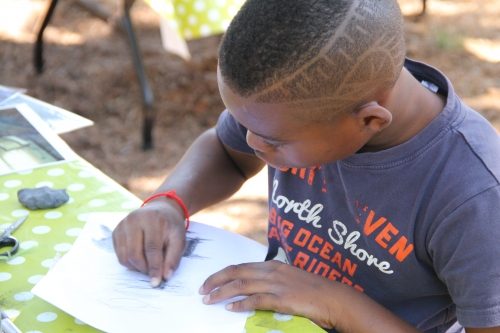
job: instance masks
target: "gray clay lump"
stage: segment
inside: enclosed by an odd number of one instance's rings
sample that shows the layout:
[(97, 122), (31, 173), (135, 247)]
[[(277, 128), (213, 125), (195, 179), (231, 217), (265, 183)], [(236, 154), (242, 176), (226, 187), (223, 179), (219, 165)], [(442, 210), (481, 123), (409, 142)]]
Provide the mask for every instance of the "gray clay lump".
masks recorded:
[(21, 189), (17, 192), (19, 202), (24, 206), (32, 210), (41, 209), (56, 208), (67, 202), (70, 199), (65, 189), (59, 189), (55, 190), (50, 188), (44, 185), (43, 187), (31, 189)]

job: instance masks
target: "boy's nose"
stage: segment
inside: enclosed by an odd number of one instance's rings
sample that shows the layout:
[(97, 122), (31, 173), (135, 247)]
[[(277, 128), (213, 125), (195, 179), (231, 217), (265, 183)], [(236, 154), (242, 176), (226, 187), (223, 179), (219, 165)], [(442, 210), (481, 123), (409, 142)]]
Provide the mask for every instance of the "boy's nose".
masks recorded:
[(247, 131), (246, 140), (248, 145), (253, 149), (260, 152), (264, 152), (263, 153), (272, 151), (273, 148), (265, 143), (263, 138), (262, 138), (248, 130)]

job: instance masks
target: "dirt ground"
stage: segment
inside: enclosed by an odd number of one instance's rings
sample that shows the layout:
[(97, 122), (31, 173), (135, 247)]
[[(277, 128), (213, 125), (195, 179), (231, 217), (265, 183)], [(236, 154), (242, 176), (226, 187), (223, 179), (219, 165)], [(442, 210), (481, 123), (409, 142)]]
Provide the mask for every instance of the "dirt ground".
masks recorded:
[[(219, 114), (225, 108), (219, 96), (216, 80), (217, 49), (221, 36), (216, 36), (190, 41), (188, 45), (194, 60), (187, 62), (162, 50), (157, 14), (144, 2), (136, 1), (132, 10), (132, 17), (141, 48), (148, 79), (155, 99), (154, 150), (141, 151), (142, 99), (126, 37), (111, 25), (93, 16), (72, 1), (60, 1), (45, 35), (45, 72), (38, 76), (33, 69), (33, 42), (48, 0), (1, 0), (0, 5), (0, 85), (22, 87), (27, 89), (27, 94), (94, 120), (94, 126), (62, 135), (63, 139), (81, 156), (103, 171), (140, 198), (145, 198), (171, 170), (193, 140), (206, 129), (215, 125)], [(427, 14), (417, 19), (414, 14), (420, 12), (421, 0), (399, 0), (405, 15), (408, 57), (426, 62), (439, 68), (450, 78), (459, 96), (486, 117), (496, 128), (500, 129), (500, 11), (500, 0), (428, 0)], [(234, 197), (196, 216), (200, 219), (209, 219), (210, 223), (238, 232), (266, 244), (266, 175), (262, 173)], [(119, 0), (97, 0), (115, 15), (119, 15)]]

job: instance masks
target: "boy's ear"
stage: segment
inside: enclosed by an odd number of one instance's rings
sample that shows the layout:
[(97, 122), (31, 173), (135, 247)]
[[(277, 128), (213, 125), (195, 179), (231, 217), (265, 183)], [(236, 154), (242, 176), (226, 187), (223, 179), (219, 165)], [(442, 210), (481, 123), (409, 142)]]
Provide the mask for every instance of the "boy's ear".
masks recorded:
[(364, 127), (364, 130), (370, 132), (379, 132), (388, 126), (392, 121), (392, 116), (391, 112), (377, 103), (373, 101), (363, 105), (354, 111), (354, 116), (359, 119), (361, 127)]

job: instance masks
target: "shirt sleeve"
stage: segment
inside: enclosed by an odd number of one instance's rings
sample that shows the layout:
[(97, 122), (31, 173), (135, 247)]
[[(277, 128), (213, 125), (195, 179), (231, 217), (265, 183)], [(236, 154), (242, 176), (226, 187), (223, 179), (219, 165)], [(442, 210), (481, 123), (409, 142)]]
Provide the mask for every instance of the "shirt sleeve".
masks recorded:
[(468, 200), (452, 212), (439, 226), (431, 236), (428, 249), (433, 261), (435, 269), (439, 277), (446, 285), (454, 303), (457, 307), (456, 315), (460, 324), (465, 327), (489, 327), (500, 326), (500, 265), (498, 261), (500, 257), (500, 186), (497, 185), (478, 194)]
[(217, 126), (217, 132), (220, 139), (224, 144), (230, 148), (240, 152), (254, 155), (255, 154), (253, 149), (249, 147), (246, 141), (246, 137), (247, 129), (239, 123), (236, 120), (226, 109), (222, 113), (219, 118)]

